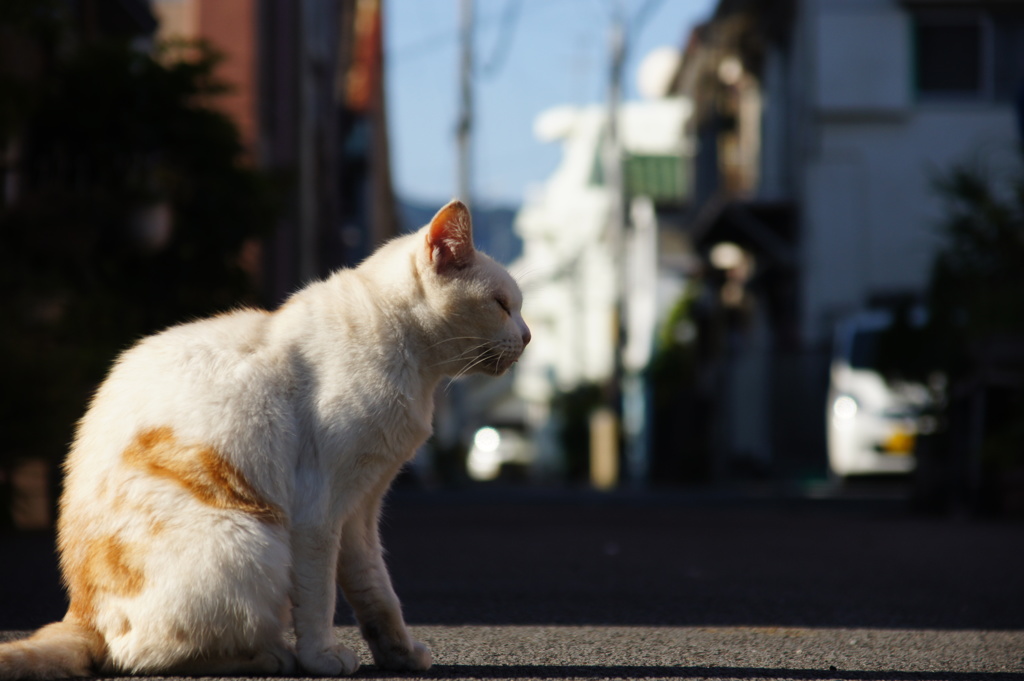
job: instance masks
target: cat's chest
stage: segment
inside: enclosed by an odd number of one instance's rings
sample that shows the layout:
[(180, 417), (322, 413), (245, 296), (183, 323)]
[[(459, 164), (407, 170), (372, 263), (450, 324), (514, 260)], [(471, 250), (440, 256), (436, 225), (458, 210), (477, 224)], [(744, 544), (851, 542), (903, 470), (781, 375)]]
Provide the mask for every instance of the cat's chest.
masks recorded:
[(384, 451), (393, 455), (406, 458), (430, 436), (432, 431), (433, 404), (432, 395), (413, 395), (401, 394), (392, 396), (382, 408), (384, 418), (377, 422), (372, 418), (370, 423), (371, 437), (374, 443), (380, 443)]
[(346, 453), (362, 457), (371, 456), (386, 461), (398, 458), (406, 460), (432, 433), (433, 391), (419, 386), (409, 386), (379, 378), (375, 381), (363, 383), (364, 388), (350, 387), (320, 397), (317, 422), (321, 441)]

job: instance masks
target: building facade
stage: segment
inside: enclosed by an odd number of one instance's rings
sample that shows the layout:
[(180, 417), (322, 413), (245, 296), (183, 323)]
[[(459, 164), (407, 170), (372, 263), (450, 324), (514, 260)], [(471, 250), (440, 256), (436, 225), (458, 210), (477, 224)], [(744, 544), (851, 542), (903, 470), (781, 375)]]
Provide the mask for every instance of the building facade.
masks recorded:
[[(622, 103), (617, 112), (620, 146), (613, 161), (621, 174), (621, 183), (611, 179), (607, 147), (609, 119), (607, 107), (559, 107), (540, 114), (534, 128), (540, 140), (562, 143), (563, 159), (550, 178), (528, 198), (516, 218), (515, 229), (523, 241), (523, 256), (510, 267), (525, 291), (524, 315), (534, 332), (534, 340), (519, 362), (515, 390), (526, 405), (527, 419), (540, 447), (540, 465), (551, 470), (564, 469), (566, 453), (556, 437), (565, 425), (551, 406), (557, 396), (583, 389), (603, 390), (614, 412), (620, 410), (627, 442), (632, 432), (635, 442), (625, 457), (623, 477), (644, 478), (649, 467), (645, 389), (639, 376), (650, 361), (656, 326), (682, 291), (685, 260), (679, 237), (681, 209), (690, 188), (683, 160), (691, 151), (682, 134), (691, 107), (684, 98), (674, 97)], [(622, 213), (617, 215), (616, 201), (622, 200)]]
[[(1015, 160), (1019, 142), (1014, 106), (1024, 86), (1024, 12), (1021, 3), (912, 0), (721, 0), (712, 18), (692, 33), (676, 87), (696, 101), (691, 133), (696, 141), (695, 194), (690, 233), (708, 262), (712, 318), (723, 321), (726, 331), (704, 363), (715, 372), (712, 391), (717, 408), (713, 435), (721, 473), (742, 460), (761, 471), (794, 472), (822, 469), (824, 398), (831, 336), (840, 318), (872, 304), (919, 299), (925, 291), (937, 245), (936, 226), (943, 208), (934, 186), (936, 175), (964, 162), (996, 169)], [(737, 265), (716, 267), (711, 256), (722, 243), (739, 245), (743, 256)]]
[(160, 38), (204, 39), (224, 56), (217, 74), (230, 88), (217, 105), (236, 122), (253, 163), (276, 174), (286, 191), (278, 230), (261, 245), (259, 273), (268, 302), (275, 305), (304, 283), (341, 266), (357, 264), (380, 243), (398, 234), (398, 215), (391, 182), (382, 61), (382, 0), (153, 0), (161, 21)]

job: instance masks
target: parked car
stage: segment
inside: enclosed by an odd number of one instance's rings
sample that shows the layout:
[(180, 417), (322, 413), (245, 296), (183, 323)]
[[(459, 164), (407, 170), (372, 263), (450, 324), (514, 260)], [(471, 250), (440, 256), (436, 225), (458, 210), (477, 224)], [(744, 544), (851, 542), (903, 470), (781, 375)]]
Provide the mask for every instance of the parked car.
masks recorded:
[(931, 396), (925, 384), (887, 380), (878, 370), (878, 349), (880, 336), (894, 324), (893, 313), (883, 310), (872, 310), (855, 314), (843, 320), (837, 327), (830, 376), (827, 406), (827, 442), (829, 466), (833, 474), (840, 477), (859, 475), (909, 473), (916, 467), (914, 454), (916, 438), (929, 425), (925, 414)]

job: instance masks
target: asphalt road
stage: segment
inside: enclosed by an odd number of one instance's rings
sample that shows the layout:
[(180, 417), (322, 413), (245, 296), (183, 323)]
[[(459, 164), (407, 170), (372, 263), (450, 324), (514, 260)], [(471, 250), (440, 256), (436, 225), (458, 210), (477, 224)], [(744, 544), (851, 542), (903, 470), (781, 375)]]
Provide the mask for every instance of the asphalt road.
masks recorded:
[[(415, 635), (433, 647), (436, 665), (425, 677), (471, 679), (874, 679), (960, 681), (979, 679), (1024, 679), (1024, 522), (913, 516), (899, 500), (778, 499), (715, 493), (616, 494), (521, 492), (487, 489), (453, 494), (400, 490), (392, 495), (382, 528), (393, 578)], [(0, 637), (8, 638), (62, 616), (64, 607), (57, 580), (50, 535), (0, 536)], [(373, 668), (342, 602), (336, 633), (359, 651), (366, 665), (358, 676), (390, 678)]]

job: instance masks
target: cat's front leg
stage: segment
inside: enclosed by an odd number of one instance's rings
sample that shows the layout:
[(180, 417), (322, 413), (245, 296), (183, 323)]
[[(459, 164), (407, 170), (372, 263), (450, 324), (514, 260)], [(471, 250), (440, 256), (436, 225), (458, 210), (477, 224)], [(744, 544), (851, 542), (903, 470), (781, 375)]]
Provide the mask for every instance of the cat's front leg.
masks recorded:
[(334, 637), (333, 624), (336, 596), (334, 575), (337, 562), (339, 541), (338, 532), (321, 528), (304, 528), (300, 526), (293, 529), (292, 547), (293, 553), (293, 570), (291, 595), (293, 620), (296, 637), (296, 656), (301, 667), (311, 675), (326, 676), (351, 675), (360, 667), (355, 653), (337, 642)]
[(402, 616), (400, 603), (394, 591), (383, 559), (378, 530), (379, 500), (346, 522), (342, 536), (338, 575), (346, 599), (353, 609), (376, 664), (384, 669), (420, 671), (429, 669), (433, 662), (432, 653), (426, 645), (412, 638)]

